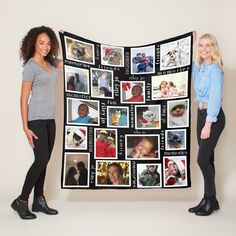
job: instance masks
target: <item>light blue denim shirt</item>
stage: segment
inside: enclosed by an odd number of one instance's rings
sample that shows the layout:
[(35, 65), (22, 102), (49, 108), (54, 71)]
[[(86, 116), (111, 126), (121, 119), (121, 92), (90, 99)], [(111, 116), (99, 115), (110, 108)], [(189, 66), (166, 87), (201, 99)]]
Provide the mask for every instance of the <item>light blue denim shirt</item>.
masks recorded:
[(200, 108), (205, 103), (209, 104), (208, 105), (207, 110), (207, 116), (206, 121), (211, 122), (216, 122), (221, 107), (222, 101), (222, 95), (223, 81), (224, 77), (223, 76), (223, 72), (221, 68), (218, 64), (202, 64), (198, 68), (194, 62), (193, 61), (192, 67), (195, 95), (195, 101), (199, 102)]

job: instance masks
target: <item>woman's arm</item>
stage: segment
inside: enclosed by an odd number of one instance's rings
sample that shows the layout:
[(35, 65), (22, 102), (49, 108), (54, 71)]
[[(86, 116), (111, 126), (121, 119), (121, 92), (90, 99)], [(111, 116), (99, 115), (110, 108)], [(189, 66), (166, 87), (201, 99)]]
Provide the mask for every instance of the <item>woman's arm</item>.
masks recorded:
[(33, 138), (37, 139), (37, 137), (33, 132), (33, 131), (28, 128), (28, 124), (27, 120), (28, 116), (28, 100), (30, 95), (32, 84), (32, 82), (30, 81), (23, 81), (22, 84), (20, 102), (21, 115), (22, 119), (23, 129), (27, 137), (28, 141), (32, 148), (34, 148), (33, 139)]

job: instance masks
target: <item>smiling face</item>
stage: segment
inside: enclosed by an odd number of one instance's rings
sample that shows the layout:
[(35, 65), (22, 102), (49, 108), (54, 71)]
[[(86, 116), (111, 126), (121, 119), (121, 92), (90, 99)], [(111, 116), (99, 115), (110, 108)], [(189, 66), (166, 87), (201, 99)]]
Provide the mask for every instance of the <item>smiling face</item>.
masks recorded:
[(133, 86), (132, 91), (132, 95), (135, 97), (142, 95), (142, 87), (138, 85), (134, 85), (136, 86)]
[(113, 185), (114, 184), (119, 184), (120, 178), (119, 171), (117, 167), (115, 166), (110, 166), (108, 170), (108, 175)]
[(143, 155), (148, 154), (153, 151), (154, 146), (152, 142), (146, 138), (142, 138), (138, 144), (137, 147), (138, 151), (142, 153)]
[(79, 106), (78, 110), (78, 114), (80, 117), (84, 117), (88, 115), (89, 114), (89, 110), (87, 105), (83, 104), (82, 104), (80, 105)]
[(211, 63), (211, 59), (213, 54), (213, 50), (208, 39), (206, 38), (201, 38), (198, 45), (198, 52), (203, 61), (208, 64)]
[(41, 57), (46, 57), (49, 52), (50, 52), (51, 48), (51, 41), (47, 34), (46, 33), (43, 33), (39, 34), (36, 40), (35, 45), (35, 52), (34, 56)]

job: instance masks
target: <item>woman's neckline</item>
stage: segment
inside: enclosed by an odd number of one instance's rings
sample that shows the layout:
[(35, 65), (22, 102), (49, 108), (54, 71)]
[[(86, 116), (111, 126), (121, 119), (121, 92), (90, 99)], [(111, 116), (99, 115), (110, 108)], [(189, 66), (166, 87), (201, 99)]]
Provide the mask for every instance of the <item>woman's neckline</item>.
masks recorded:
[(31, 60), (43, 70), (48, 73), (52, 73), (53, 71), (53, 69), (51, 65), (50, 65), (51, 64), (46, 61), (47, 65), (49, 65), (50, 68), (50, 70), (45, 69), (45, 68), (34, 59), (33, 58), (32, 56)]

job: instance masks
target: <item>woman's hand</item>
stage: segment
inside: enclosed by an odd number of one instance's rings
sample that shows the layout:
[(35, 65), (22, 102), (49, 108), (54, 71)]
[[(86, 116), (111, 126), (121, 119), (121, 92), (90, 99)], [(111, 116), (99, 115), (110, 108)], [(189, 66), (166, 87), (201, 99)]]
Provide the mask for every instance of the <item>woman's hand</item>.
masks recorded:
[(24, 131), (27, 137), (29, 143), (32, 148), (34, 148), (35, 147), (33, 141), (33, 139), (38, 139), (38, 138), (34, 133), (33, 131), (29, 129), (25, 129)]
[(210, 122), (206, 122), (204, 127), (203, 128), (201, 132), (201, 139), (206, 139), (210, 137), (211, 129), (211, 123)]
[(197, 38), (197, 32), (195, 31), (191, 32), (193, 33), (193, 43), (195, 43)]

